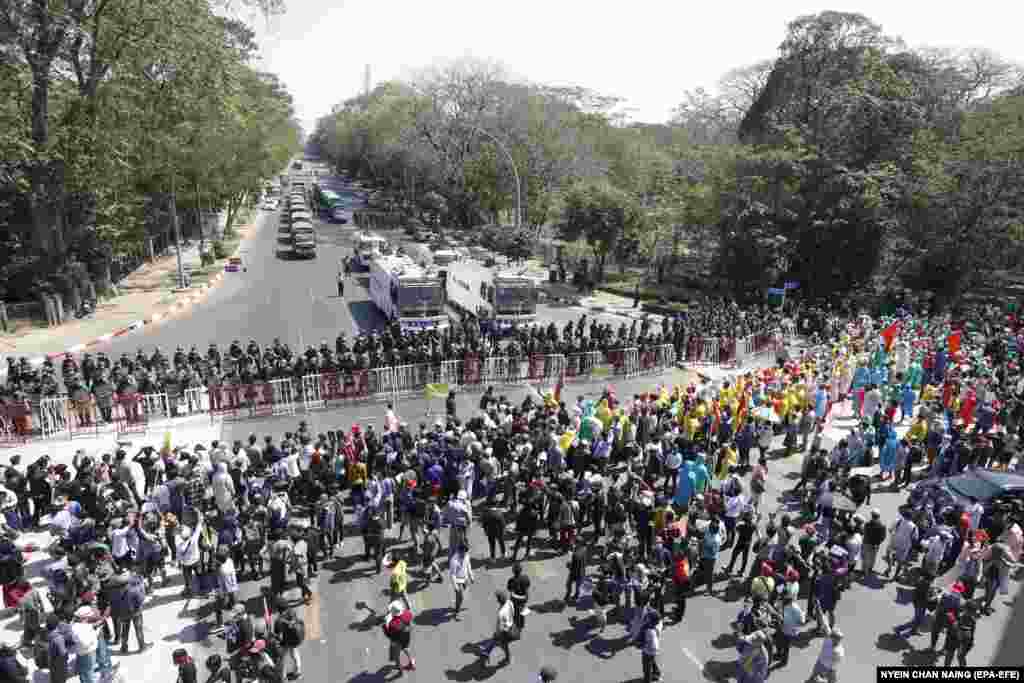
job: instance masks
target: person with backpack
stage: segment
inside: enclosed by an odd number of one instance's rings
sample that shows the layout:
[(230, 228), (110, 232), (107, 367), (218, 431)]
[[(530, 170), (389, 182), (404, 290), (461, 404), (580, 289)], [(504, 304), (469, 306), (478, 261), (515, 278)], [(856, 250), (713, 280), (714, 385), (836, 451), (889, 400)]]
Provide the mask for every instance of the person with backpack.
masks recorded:
[(293, 681), (302, 677), (301, 666), (301, 659), (299, 648), (305, 640), (305, 625), (302, 619), (298, 617), (293, 609), (287, 606), (281, 599), (278, 603), (280, 615), (274, 625), (274, 634), (280, 643), (281, 650), (277, 665), (278, 675), (285, 677), (286, 664), (290, 659), (293, 670), (287, 674), (287, 679)]
[(955, 624), (951, 624), (947, 631), (947, 638), (945, 642), (945, 653), (944, 666), (950, 667), (955, 654), (959, 667), (967, 667), (967, 655), (973, 647), (977, 622), (978, 604), (973, 601), (968, 601), (964, 606)]
[[(383, 631), (389, 642), (389, 659), (398, 671), (400, 676), (406, 671), (416, 670), (415, 660), (411, 653), (410, 649), (412, 622), (412, 614), (407, 603), (396, 600), (390, 603), (383, 627)], [(408, 665), (402, 666), (401, 655), (405, 654), (408, 661)]]

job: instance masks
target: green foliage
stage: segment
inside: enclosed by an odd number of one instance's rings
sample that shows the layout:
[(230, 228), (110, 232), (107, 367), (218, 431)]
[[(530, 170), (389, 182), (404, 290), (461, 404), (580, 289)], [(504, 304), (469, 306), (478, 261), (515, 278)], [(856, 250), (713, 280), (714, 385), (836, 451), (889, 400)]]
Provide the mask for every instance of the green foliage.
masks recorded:
[(220, 260), (228, 257), (227, 249), (223, 241), (219, 240), (212, 241), (212, 255), (215, 260)]
[[(170, 231), (167, 197), (175, 194), (179, 215), (196, 210), (233, 212), (262, 180), (278, 173), (299, 149), (299, 126), (294, 120), (291, 97), (275, 77), (257, 70), (252, 30), (231, 15), (244, 4), (271, 15), (282, 10), (279, 0), (247, 0), (210, 3), (205, 0), (154, 0), (142, 3), (113, 0), (95, 3), (48, 3), (46, 12), (38, 13), (32, 0), (12, 0), (10, 12), (0, 17), (0, 49), (13, 58), (0, 63), (0, 154), (13, 172), (0, 174), (0, 224), (20, 236), (22, 244), (46, 256), (48, 267), (58, 267), (72, 254), (88, 248), (106, 256), (139, 250), (145, 235)], [(46, 168), (49, 174), (25, 172), (32, 167)]]
[(637, 201), (628, 193), (607, 182), (582, 182), (572, 186), (565, 192), (560, 227), (562, 238), (569, 241), (584, 239), (593, 251), (597, 261), (599, 275), (603, 273), (604, 266), (608, 255), (616, 250), (622, 240), (631, 238), (642, 230), (646, 219)]

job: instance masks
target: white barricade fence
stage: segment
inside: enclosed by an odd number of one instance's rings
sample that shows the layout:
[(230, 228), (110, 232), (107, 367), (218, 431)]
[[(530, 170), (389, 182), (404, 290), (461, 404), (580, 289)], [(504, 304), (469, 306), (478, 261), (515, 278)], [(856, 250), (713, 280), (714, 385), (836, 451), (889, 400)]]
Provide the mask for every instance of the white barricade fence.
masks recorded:
[(40, 423), (43, 438), (49, 438), (69, 430), (69, 424), (67, 410), (67, 396), (41, 398), (39, 405)]
[(544, 365), (544, 380), (555, 382), (565, 373), (567, 365), (567, 361), (565, 356), (560, 354), (550, 354), (545, 356)]
[(192, 388), (186, 388), (183, 393), (187, 413), (192, 414), (209, 412), (210, 408), (209, 393), (205, 387), (194, 387)]
[(272, 415), (295, 415), (295, 387), (292, 378), (287, 378), (270, 379), (269, 384), (272, 389)]
[(400, 394), (407, 394), (414, 393), (422, 389), (432, 379), (431, 374), (432, 367), (427, 364), (412, 364), (393, 367), (394, 379), (394, 388), (390, 391)]
[(508, 382), (509, 368), (509, 361), (508, 357), (502, 356), (496, 357), (489, 357), (484, 360), (482, 367), (482, 383), (491, 384), (500, 384)]
[(655, 363), (658, 369), (670, 368), (675, 366), (676, 360), (676, 355), (674, 346), (670, 344), (664, 344), (655, 347)]
[(703, 338), (699, 349), (697, 363), (703, 365), (718, 366), (720, 362), (720, 356), (721, 344), (719, 338)]
[(636, 348), (623, 349), (622, 373), (626, 378), (639, 376), (641, 372), (638, 349)]
[(576, 377), (584, 379), (589, 379), (596, 367), (606, 364), (604, 354), (598, 351), (592, 351), (577, 355), (578, 358), (576, 372)]
[(747, 363), (755, 356), (757, 352), (755, 344), (756, 339), (756, 335), (748, 335), (736, 340), (736, 355), (735, 362), (737, 367), (742, 367)]
[(440, 372), (439, 382), (448, 385), (450, 389), (461, 389), (462, 381), (463, 361), (454, 360), (452, 361), (443, 361), (441, 365)]
[(515, 384), (526, 383), (528, 384), (530, 380), (530, 357), (527, 355), (523, 355), (509, 361), (509, 376), (508, 381)]
[(142, 409), (148, 424), (153, 424), (168, 420), (172, 417), (171, 409), (168, 397), (165, 392), (157, 393), (144, 394), (140, 397)]
[(396, 393), (396, 368), (390, 367), (383, 367), (367, 371), (368, 383), (368, 395), (371, 397)]
[(322, 375), (318, 373), (315, 374), (307, 374), (302, 377), (302, 399), (306, 411), (322, 409), (327, 405), (322, 395), (321, 386)]

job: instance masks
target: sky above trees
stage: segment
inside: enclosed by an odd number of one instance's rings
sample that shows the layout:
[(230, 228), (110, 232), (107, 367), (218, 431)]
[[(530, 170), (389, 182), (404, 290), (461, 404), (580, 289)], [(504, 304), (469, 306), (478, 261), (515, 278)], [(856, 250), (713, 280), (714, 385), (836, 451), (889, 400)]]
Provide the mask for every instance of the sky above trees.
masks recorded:
[[(555, 85), (580, 85), (601, 93), (623, 98), (634, 121), (665, 122), (685, 91), (700, 87), (712, 90), (724, 72), (765, 59), (774, 59), (792, 17), (819, 12), (830, 7), (802, 0), (767, 3), (669, 3), (647, 0), (625, 4), (588, 0), (520, 0), (510, 12), (500, 13), (492, 3), (466, 0), (438, 0), (426, 4), (400, 0), (305, 0), (288, 3), (285, 15), (255, 22), (266, 67), (280, 76), (295, 97), (297, 112), (308, 130), (336, 104), (361, 92), (365, 65), (370, 63), (375, 83), (405, 77), (409, 71), (440, 61), (469, 55), (499, 61), (510, 75), (530, 81)], [(902, 3), (879, 0), (861, 0), (853, 5), (834, 8), (868, 15), (889, 34), (901, 36), (910, 47), (990, 48), (1012, 62), (1024, 63), (1024, 42), (1020, 42), (1017, 29), (1024, 17), (1024, 7), (998, 0), (980, 0), (968, 6), (952, 3)]]

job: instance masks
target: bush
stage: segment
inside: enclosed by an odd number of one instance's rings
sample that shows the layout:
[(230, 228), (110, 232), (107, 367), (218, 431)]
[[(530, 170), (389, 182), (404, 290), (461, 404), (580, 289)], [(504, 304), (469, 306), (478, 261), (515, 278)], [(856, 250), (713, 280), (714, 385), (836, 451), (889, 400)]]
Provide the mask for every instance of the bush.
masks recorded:
[(201, 253), (201, 266), (205, 267), (213, 265), (215, 258), (213, 254), (210, 250), (206, 250)]
[(213, 257), (216, 259), (223, 259), (228, 257), (227, 251), (223, 241), (219, 240), (215, 240), (212, 244)]

